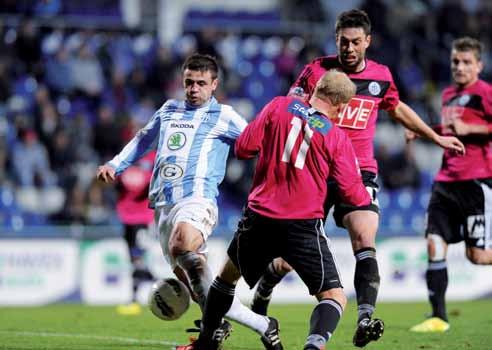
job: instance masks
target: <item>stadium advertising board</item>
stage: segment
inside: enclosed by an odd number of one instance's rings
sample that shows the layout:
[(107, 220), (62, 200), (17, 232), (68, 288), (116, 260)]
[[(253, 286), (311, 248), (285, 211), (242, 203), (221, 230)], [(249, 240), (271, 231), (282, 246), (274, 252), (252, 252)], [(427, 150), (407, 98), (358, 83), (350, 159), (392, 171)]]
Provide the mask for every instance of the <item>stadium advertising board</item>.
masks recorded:
[(117, 239), (106, 239), (108, 240), (88, 241), (80, 243), (81, 269), (80, 287), (82, 301), (91, 304), (112, 304), (125, 303), (131, 299), (132, 283), (128, 250), (123, 240)]
[(50, 303), (67, 298), (76, 291), (78, 283), (78, 242), (71, 240), (0, 240), (0, 305), (38, 305)]
[[(381, 285), (379, 296), (380, 300), (393, 301), (427, 300), (427, 293), (425, 275), (427, 265), (426, 242), (424, 238), (394, 238), (378, 242), (378, 255), (380, 263)], [(490, 267), (473, 265), (465, 258), (465, 244), (461, 243), (449, 245), (447, 262), (448, 266), (449, 282), (446, 296), (448, 300), (465, 300), (477, 298), (488, 295), (492, 292), (492, 281), (490, 277)]]
[[(44, 239), (46, 240), (0, 240), (0, 305), (39, 305), (63, 301), (75, 301), (90, 304), (118, 304), (130, 301), (132, 292), (131, 269), (127, 248), (124, 241), (120, 239), (109, 239), (90, 241)], [(427, 300), (427, 292), (425, 278), (427, 263), (425, 240), (421, 237), (395, 238), (379, 241), (377, 251), (381, 276), (380, 301), (396, 301)], [(449, 284), (447, 296), (449, 300), (464, 300), (478, 298), (492, 293), (492, 284), (489, 267), (472, 265), (465, 259), (463, 243), (450, 246), (448, 262), (449, 270)], [(350, 297), (354, 297), (353, 276), (355, 262), (349, 239), (345, 238), (334, 238), (331, 243), (332, 249), (335, 253), (345, 292)], [(274, 302), (283, 303), (296, 303), (313, 302), (313, 297), (309, 295), (307, 289), (296, 273), (290, 273), (274, 291)], [(153, 274), (159, 278), (173, 277), (171, 269), (163, 257), (158, 240), (148, 241), (146, 259)], [(228, 241), (220, 239), (212, 239), (207, 242), (209, 253), (209, 261), (214, 274), (220, 269), (225, 258)], [(237, 288), (237, 295), (248, 304), (254, 292), (241, 280)], [(144, 284), (137, 293), (139, 302), (146, 303), (151, 284)]]

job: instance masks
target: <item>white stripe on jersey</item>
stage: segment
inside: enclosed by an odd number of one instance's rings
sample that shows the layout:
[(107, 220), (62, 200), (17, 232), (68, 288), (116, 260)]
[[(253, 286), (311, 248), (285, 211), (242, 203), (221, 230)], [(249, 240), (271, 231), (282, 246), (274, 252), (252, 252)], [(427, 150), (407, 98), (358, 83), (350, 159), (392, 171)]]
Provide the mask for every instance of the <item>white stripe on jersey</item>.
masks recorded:
[[(194, 140), (189, 140), (179, 151), (180, 157), (182, 157), (186, 160), (184, 164), (184, 169), (187, 169), (188, 165), (189, 158), (188, 156), (194, 143), (190, 141)], [(173, 185), (172, 193), (172, 197), (177, 199), (182, 198), (184, 193), (183, 188), (183, 182), (179, 181)], [(172, 114), (171, 119), (172, 120), (178, 121), (183, 119), (184, 114), (176, 112)], [(163, 133), (163, 137), (162, 139), (164, 143), (167, 142), (166, 141), (173, 132), (170, 128), (166, 129), (167, 133)], [(182, 102), (182, 109), (186, 108), (184, 102)], [(192, 135), (187, 134), (188, 138)], [(164, 144), (163, 147), (168, 147)], [(195, 132), (192, 136), (194, 137)], [(162, 179), (160, 181), (162, 184)]]
[[(205, 195), (204, 190), (205, 183), (203, 180), (207, 178), (208, 165), (209, 167), (208, 161), (203, 161), (198, 163), (196, 171), (196, 178), (201, 180), (195, 181), (193, 191), (203, 196)], [(214, 151), (213, 146), (217, 139), (211, 138), (207, 138), (204, 142), (201, 149), (199, 159), (208, 159), (208, 154)], [(219, 133), (219, 130), (227, 130), (227, 126), (230, 119), (226, 113), (223, 118), (219, 118), (219, 119), (214, 127), (210, 132), (211, 136)]]

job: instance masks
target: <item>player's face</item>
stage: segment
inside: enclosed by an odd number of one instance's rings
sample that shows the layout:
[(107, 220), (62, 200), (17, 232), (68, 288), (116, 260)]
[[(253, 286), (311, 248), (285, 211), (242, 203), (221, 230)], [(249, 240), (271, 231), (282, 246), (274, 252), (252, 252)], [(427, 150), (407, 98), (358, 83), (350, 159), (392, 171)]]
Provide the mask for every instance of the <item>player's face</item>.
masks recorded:
[(365, 34), (363, 28), (356, 27), (354, 28), (343, 28), (339, 30), (336, 36), (336, 42), (339, 59), (342, 66), (345, 70), (352, 72), (356, 72), (363, 69), (366, 50), (370, 46), (371, 36)]
[(451, 68), (453, 80), (455, 84), (461, 87), (466, 87), (476, 82), (483, 67), (482, 62), (478, 60), (473, 51), (460, 51), (452, 50), (451, 57)]
[(207, 102), (210, 99), (218, 84), (218, 78), (213, 79), (211, 71), (197, 71), (193, 70), (185, 69), (183, 73), (183, 83), (186, 97), (186, 101), (193, 106), (200, 106)]

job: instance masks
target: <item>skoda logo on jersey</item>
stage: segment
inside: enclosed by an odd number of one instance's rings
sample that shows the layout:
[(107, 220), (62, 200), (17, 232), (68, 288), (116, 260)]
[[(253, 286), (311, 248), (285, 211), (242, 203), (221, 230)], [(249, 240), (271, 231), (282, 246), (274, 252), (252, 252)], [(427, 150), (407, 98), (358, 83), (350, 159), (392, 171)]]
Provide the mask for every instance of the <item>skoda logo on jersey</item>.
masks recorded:
[(465, 95), (460, 96), (458, 102), (459, 105), (462, 106), (466, 106), (470, 100), (471, 99), (470, 95), (465, 94)]
[(184, 133), (182, 132), (176, 132), (172, 134), (171, 134), (169, 138), (168, 137), (167, 145), (170, 150), (178, 150), (182, 148), (185, 145), (186, 141), (186, 137)]
[(194, 125), (193, 124), (181, 123), (174, 123), (174, 122), (170, 124), (171, 129), (172, 128), (185, 128), (194, 129)]
[(373, 82), (370, 83), (368, 87), (369, 92), (374, 96), (376, 96), (380, 94), (381, 92), (381, 87), (379, 83), (373, 81)]
[(165, 163), (161, 168), (160, 173), (163, 178), (168, 181), (171, 181), (179, 178), (183, 176), (184, 171), (183, 170), (179, 165), (171, 163)]

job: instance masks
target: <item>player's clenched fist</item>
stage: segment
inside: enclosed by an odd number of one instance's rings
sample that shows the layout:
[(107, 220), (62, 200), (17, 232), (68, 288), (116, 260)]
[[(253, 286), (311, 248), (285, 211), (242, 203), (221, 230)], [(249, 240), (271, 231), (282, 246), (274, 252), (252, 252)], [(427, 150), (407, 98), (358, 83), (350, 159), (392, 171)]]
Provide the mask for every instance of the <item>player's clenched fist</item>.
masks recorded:
[(115, 169), (109, 165), (105, 164), (106, 165), (99, 166), (98, 169), (97, 175), (97, 179), (103, 181), (107, 183), (113, 182), (115, 179)]

